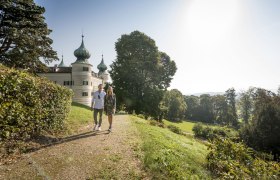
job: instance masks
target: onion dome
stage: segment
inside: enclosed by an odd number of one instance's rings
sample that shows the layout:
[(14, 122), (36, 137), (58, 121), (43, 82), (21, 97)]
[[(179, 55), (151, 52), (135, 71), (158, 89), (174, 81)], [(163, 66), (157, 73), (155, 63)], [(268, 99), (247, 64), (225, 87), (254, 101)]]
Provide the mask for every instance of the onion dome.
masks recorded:
[(99, 69), (99, 73), (105, 72), (107, 69), (107, 67), (104, 62), (103, 58), (103, 54), (102, 53), (102, 58), (101, 63), (96, 67)]
[(88, 50), (85, 48), (83, 40), (84, 36), (82, 34), (82, 42), (79, 48), (74, 51), (74, 54), (77, 58), (76, 62), (87, 63), (88, 63), (87, 59), (90, 58), (90, 54)]
[(57, 66), (60, 67), (67, 67), (64, 63), (63, 59), (63, 55), (62, 54), (62, 59), (59, 65)]

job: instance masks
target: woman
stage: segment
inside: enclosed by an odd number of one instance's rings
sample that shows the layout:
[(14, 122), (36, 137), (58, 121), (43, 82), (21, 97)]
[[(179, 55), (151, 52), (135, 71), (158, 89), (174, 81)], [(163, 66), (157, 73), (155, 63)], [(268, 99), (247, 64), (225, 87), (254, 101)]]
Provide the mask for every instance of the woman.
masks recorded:
[(113, 92), (113, 88), (110, 86), (109, 85), (107, 92), (107, 93), (104, 99), (105, 113), (106, 113), (108, 117), (109, 125), (110, 125), (108, 131), (111, 132), (112, 130), (112, 126), (113, 114), (115, 113), (116, 107), (116, 98), (114, 93)]

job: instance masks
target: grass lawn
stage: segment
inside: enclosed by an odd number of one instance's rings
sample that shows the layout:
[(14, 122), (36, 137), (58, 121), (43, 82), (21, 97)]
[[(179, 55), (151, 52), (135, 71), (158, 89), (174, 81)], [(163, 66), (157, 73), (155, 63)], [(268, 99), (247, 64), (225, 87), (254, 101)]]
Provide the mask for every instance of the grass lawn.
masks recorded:
[(70, 133), (79, 129), (79, 127), (84, 125), (86, 124), (93, 123), (93, 112), (90, 108), (90, 107), (77, 103), (73, 102), (72, 104), (70, 113), (66, 121), (67, 128)]
[[(143, 154), (142, 159), (145, 167), (150, 173), (153, 177), (153, 179), (211, 179), (211, 174), (206, 168), (206, 156), (208, 152), (206, 145), (203, 144), (193, 138), (180, 135), (173, 133), (169, 129), (165, 128), (161, 128), (156, 126), (152, 126), (145, 120), (137, 117), (131, 116), (131, 120), (132, 119), (140, 134), (142, 141), (141, 150)], [(184, 126), (189, 132), (191, 128), (187, 126), (193, 126), (186, 122)]]
[(164, 124), (169, 125), (173, 125), (178, 127), (183, 131), (189, 133), (193, 133), (192, 129), (195, 124), (194, 122), (185, 121), (181, 122), (173, 122), (165, 120), (164, 119)]

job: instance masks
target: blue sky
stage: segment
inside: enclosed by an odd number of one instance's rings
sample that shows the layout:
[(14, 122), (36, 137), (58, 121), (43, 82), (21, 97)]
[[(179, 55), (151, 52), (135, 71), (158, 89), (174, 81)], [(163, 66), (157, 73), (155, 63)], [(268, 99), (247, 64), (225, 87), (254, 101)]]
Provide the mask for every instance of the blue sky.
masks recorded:
[(38, 4), (46, 8), (45, 18), (49, 28), (53, 30), (51, 37), (54, 41), (53, 48), (58, 52), (59, 57), (64, 54), (64, 62), (69, 65), (76, 60), (72, 52), (79, 47), (81, 40), (81, 34), (83, 30), (85, 37), (85, 45), (91, 54), (90, 62), (96, 67), (100, 62), (103, 52), (105, 63), (109, 66), (116, 57), (114, 46), (118, 38), (135, 30), (143, 32), (155, 40), (159, 50), (166, 52), (177, 64), (178, 70), (171, 84), (171, 88), (176, 88), (185, 94), (204, 92), (222, 92), (233, 86), (238, 91), (248, 89), (251, 85), (268, 89), (277, 89), (280, 84), (280, 10), (280, 0), (274, 0), (157, 0), (51, 0), (34, 0)]

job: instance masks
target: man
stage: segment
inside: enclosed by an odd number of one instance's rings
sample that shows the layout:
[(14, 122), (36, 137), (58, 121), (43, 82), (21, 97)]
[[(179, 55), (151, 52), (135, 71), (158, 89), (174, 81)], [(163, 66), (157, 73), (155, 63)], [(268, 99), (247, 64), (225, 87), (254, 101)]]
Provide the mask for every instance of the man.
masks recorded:
[[(104, 106), (104, 98), (106, 94), (103, 89), (103, 85), (101, 84), (99, 84), (98, 87), (98, 91), (94, 92), (93, 96), (92, 101), (91, 107), (94, 112), (93, 114), (94, 118), (95, 125), (94, 126), (93, 130), (96, 130), (101, 131), (102, 117)], [(97, 118), (99, 112), (99, 122), (97, 122)]]

